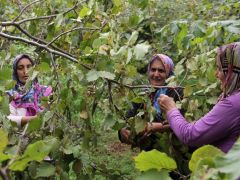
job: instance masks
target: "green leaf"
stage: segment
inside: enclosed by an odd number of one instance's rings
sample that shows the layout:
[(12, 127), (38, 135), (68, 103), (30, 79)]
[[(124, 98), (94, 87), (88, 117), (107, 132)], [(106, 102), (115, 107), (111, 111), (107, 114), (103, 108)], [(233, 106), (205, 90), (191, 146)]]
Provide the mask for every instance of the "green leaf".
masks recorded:
[(138, 97), (133, 98), (131, 101), (135, 103), (144, 103), (145, 101), (146, 100), (142, 97), (138, 96)]
[(237, 142), (236, 142), (232, 148), (225, 156), (219, 157), (216, 158), (216, 167), (220, 172), (225, 173), (226, 173), (232, 177), (229, 179), (238, 179), (239, 176), (240, 178), (240, 173), (239, 169), (240, 165), (240, 154), (239, 156), (240, 148), (240, 137)]
[(135, 130), (137, 134), (144, 131), (147, 121), (143, 119), (139, 116), (138, 116), (134, 118), (135, 120)]
[(99, 77), (105, 78), (113, 80), (115, 78), (115, 74), (109, 73), (111, 72), (101, 71), (91, 70), (87, 73), (86, 78), (87, 76), (87, 81), (89, 81), (89, 82), (97, 80)]
[(42, 125), (42, 119), (38, 117), (36, 119), (32, 119), (29, 123), (27, 130), (28, 132), (32, 132), (40, 129)]
[(136, 157), (134, 157), (135, 163), (136, 168), (141, 171), (146, 171), (151, 169), (155, 169), (159, 170), (164, 169), (169, 170), (173, 170), (177, 168), (176, 162), (171, 158), (169, 157), (164, 153), (158, 151), (154, 149), (154, 150), (149, 151), (147, 152), (143, 151)]
[(92, 11), (87, 7), (85, 5), (81, 10), (79, 14), (79, 17), (82, 18), (91, 14)]
[(12, 70), (10, 68), (4, 67), (4, 68), (0, 70), (0, 80), (10, 80), (12, 75)]
[(0, 129), (0, 137), (1, 141), (0, 146), (0, 153), (2, 153), (6, 146), (7, 146), (8, 142), (7, 132), (6, 134), (3, 130), (4, 129)]
[(139, 176), (135, 179), (138, 180), (160, 180), (158, 179), (165, 180), (171, 180), (171, 177), (170, 179), (169, 174), (167, 170), (162, 170), (158, 171), (154, 169), (150, 170), (144, 172)]
[(148, 51), (148, 50), (150, 47), (151, 46), (145, 43), (140, 43), (142, 44), (137, 44), (134, 48), (134, 53), (136, 57), (137, 60), (138, 58), (138, 60), (143, 58)]
[(2, 162), (11, 158), (13, 157), (10, 155), (2, 154), (4, 153), (0, 152), (0, 162)]
[(14, 171), (23, 171), (27, 166), (30, 161), (37, 161), (39, 162), (43, 160), (49, 153), (53, 147), (55, 147), (58, 142), (59, 141), (55, 138), (48, 137), (46, 140), (41, 140), (27, 146), (27, 148), (22, 156), (18, 158), (10, 165), (9, 169), (13, 170)]
[(121, 6), (122, 4), (121, 0), (113, 0), (113, 4), (117, 7)]
[(107, 116), (105, 118), (103, 125), (104, 129), (108, 129), (113, 127), (114, 126), (116, 122), (116, 118), (113, 118), (115, 117), (111, 114), (107, 114)]
[(98, 79), (99, 77), (99, 76), (96, 70), (91, 70), (87, 73), (86, 77), (88, 82), (94, 81)]
[(60, 27), (64, 19), (62, 12), (61, 14), (58, 14), (55, 21), (56, 25), (56, 27)]
[(55, 173), (56, 168), (52, 165), (48, 163), (45, 162), (41, 164), (40, 165), (37, 169), (36, 178), (43, 177), (49, 177), (54, 175)]
[(199, 161), (202, 159), (208, 159), (208, 161), (213, 161), (215, 157), (219, 155), (223, 155), (224, 153), (219, 149), (211, 145), (206, 145), (201, 147), (195, 151), (194, 152), (192, 155), (191, 160), (189, 162), (189, 169), (193, 172), (194, 172), (198, 162)]
[(129, 47), (130, 46), (133, 45), (136, 41), (138, 39), (138, 35), (139, 35), (138, 31), (133, 31), (130, 38), (129, 39), (127, 43)]
[(115, 74), (109, 73), (111, 72), (103, 71), (98, 71), (99, 78), (100, 77), (105, 78), (113, 80), (115, 79)]
[(44, 62), (42, 62), (37, 66), (37, 70), (41, 72), (47, 72), (51, 70), (51, 69), (48, 63)]

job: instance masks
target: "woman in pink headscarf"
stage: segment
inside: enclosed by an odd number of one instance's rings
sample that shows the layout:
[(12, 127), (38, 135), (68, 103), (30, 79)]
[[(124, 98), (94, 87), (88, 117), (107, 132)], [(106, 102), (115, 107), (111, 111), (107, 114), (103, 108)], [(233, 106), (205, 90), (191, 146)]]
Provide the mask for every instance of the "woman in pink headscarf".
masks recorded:
[[(147, 72), (150, 85), (155, 88), (154, 92), (149, 93), (149, 97), (156, 112), (153, 122), (147, 123), (144, 131), (140, 133), (133, 139), (132, 138), (131, 132), (129, 127), (122, 128), (119, 132), (119, 138), (121, 142), (138, 146), (144, 150), (148, 150), (152, 149), (157, 140), (155, 133), (165, 131), (169, 129), (169, 125), (163, 124), (164, 120), (162, 115), (162, 111), (159, 105), (157, 100), (161, 94), (165, 94), (173, 97), (175, 101), (179, 100), (183, 95), (183, 89), (177, 89), (178, 94), (175, 90), (167, 87), (157, 88), (157, 86), (166, 86), (166, 81), (170, 76), (174, 75), (174, 64), (171, 58), (163, 54), (155, 54), (151, 59), (148, 65), (148, 70)], [(126, 115), (126, 119), (133, 117), (138, 114), (140, 109), (146, 108), (146, 105), (141, 103), (133, 103), (133, 108), (128, 111)]]
[(34, 80), (29, 88), (26, 87), (26, 83), (29, 77), (28, 73), (29, 69), (33, 67), (34, 66), (34, 62), (33, 61), (28, 55), (22, 54), (23, 55), (18, 55), (15, 59), (13, 63), (13, 78), (16, 82), (16, 84), (14, 88), (8, 91), (7, 92), (10, 98), (10, 102), (9, 106), (10, 110), (10, 114), (8, 117), (9, 120), (16, 122), (19, 127), (21, 127), (33, 119), (37, 118), (37, 113), (44, 111), (44, 107), (40, 105), (40, 100), (42, 96), (48, 96), (51, 94), (52, 88), (50, 87), (45, 86), (41, 86), (37, 81), (37, 79)]

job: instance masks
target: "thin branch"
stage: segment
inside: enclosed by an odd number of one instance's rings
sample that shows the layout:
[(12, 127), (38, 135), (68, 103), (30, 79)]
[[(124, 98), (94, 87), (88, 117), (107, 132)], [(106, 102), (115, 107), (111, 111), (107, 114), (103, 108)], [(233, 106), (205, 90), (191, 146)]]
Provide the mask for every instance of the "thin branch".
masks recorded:
[(183, 83), (186, 78), (188, 73), (188, 69), (187, 69), (185, 74), (183, 78), (179, 84), (179, 86)]
[[(47, 43), (47, 42), (41, 39), (37, 38), (33, 36), (25, 30), (23, 28), (22, 29), (20, 25), (16, 24), (16, 27), (23, 33), (30, 38), (36, 41), (46, 45)], [(56, 50), (68, 55), (73, 57), (71, 54), (53, 45), (49, 46), (53, 48), (55, 49), (56, 49)]]
[(117, 81), (113, 80), (108, 80), (111, 82), (115, 84), (117, 84), (124, 87), (131, 89), (135, 89), (140, 88), (138, 89), (143, 88), (169, 88), (171, 89), (182, 88), (184, 87), (178, 86), (161, 86), (147, 85), (133, 85), (123, 84)]
[(100, 28), (92, 28), (80, 27), (76, 27), (78, 28), (74, 28), (70, 30), (64, 32), (55, 37), (52, 41), (47, 44), (47, 46), (51, 45), (52, 43), (62, 36), (66, 34), (76, 30), (81, 30), (79, 29), (84, 30), (100, 30)]
[(34, 1), (24, 7), (19, 14), (12, 22), (15, 22), (23, 13), (28, 7), (38, 2), (43, 1), (41, 0), (37, 0), (35, 1)]
[(25, 127), (22, 134), (19, 136), (19, 141), (15, 152), (14, 156), (8, 163), (8, 164), (3, 168), (8, 169), (10, 165), (14, 162), (17, 157), (17, 156), (19, 153), (21, 149), (20, 148), (25, 135), (29, 125), (29, 124), (28, 122), (25, 126)]
[(1, 176), (3, 180), (8, 180), (8, 176), (6, 170), (6, 168), (2, 168), (1, 170), (0, 168), (0, 178)]
[(67, 58), (68, 59), (73, 62), (81, 64), (83, 67), (89, 70), (92, 69), (89, 66), (81, 62), (80, 62), (75, 58), (66, 54), (50, 48), (45, 45), (39, 43), (23, 38), (15, 36), (12, 36), (2, 32), (0, 32), (0, 36), (2, 36), (3, 37), (11, 40), (15, 40), (23, 42), (27, 44), (30, 44), (34, 46), (39, 47), (49, 52), (50, 53), (63, 57)]

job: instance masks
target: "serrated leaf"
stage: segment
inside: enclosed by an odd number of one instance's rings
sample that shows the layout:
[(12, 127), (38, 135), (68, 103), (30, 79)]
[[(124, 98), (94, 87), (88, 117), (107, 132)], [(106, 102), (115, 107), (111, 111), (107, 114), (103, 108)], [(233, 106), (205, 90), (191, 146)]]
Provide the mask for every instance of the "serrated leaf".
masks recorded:
[(138, 58), (138, 60), (143, 58), (148, 51), (148, 50), (150, 47), (151, 46), (145, 43), (140, 43), (142, 44), (137, 44), (134, 48), (134, 53), (136, 57), (137, 60)]
[(189, 169), (193, 172), (194, 172), (196, 167), (199, 160), (204, 159), (208, 159), (208, 161), (213, 161), (216, 156), (223, 155), (224, 153), (219, 149), (211, 145), (206, 145), (201, 147), (195, 151), (194, 152), (192, 155), (191, 160), (189, 162)]
[(54, 175), (55, 173), (56, 168), (52, 165), (48, 163), (42, 163), (37, 169), (36, 178), (43, 177), (49, 177)]
[(143, 151), (136, 157), (134, 157), (135, 165), (138, 170), (142, 171), (146, 171), (152, 169), (160, 170), (163, 169), (169, 170), (173, 170), (177, 168), (176, 162), (171, 158), (169, 157), (164, 153), (158, 151), (154, 149), (154, 150), (149, 151), (147, 152)]

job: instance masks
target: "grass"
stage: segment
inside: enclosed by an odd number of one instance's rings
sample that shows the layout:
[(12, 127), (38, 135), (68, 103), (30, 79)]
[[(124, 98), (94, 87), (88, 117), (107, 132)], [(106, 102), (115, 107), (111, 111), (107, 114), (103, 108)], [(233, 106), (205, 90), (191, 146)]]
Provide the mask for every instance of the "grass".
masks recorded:
[(133, 157), (137, 155), (139, 153), (139, 149), (133, 149), (128, 145), (123, 144), (118, 140), (118, 136), (116, 131), (108, 130), (99, 137), (98, 138), (98, 146), (91, 151), (92, 153), (92, 160), (97, 166), (101, 166), (103, 172), (106, 172), (106, 174), (97, 176), (96, 177), (95, 179), (133, 179), (141, 173), (135, 169)]

